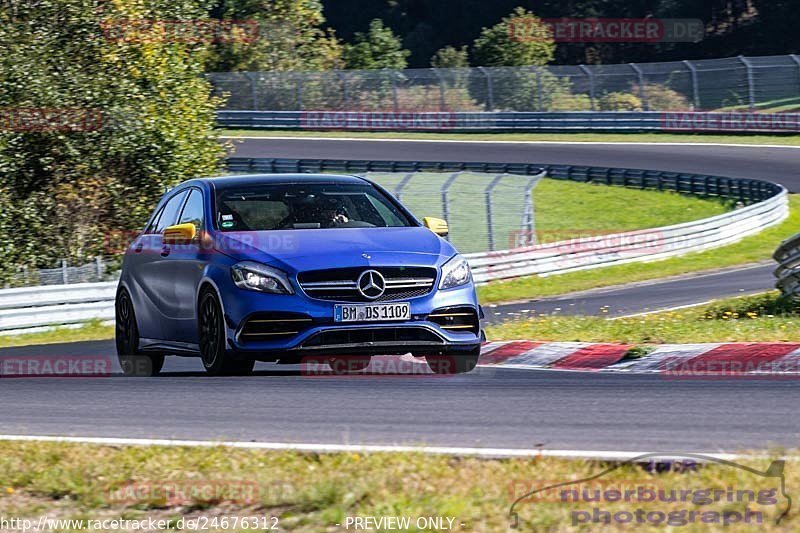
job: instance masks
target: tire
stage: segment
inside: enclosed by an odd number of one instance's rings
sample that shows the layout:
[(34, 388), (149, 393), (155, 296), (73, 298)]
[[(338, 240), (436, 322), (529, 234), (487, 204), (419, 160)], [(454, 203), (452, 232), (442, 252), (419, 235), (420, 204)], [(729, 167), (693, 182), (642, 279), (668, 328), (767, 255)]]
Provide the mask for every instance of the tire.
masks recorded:
[(164, 354), (146, 354), (139, 351), (139, 334), (134, 310), (131, 298), (126, 289), (119, 289), (115, 303), (115, 339), (118, 359), (124, 375), (134, 377), (150, 377), (158, 375), (164, 365)]
[(451, 375), (471, 372), (476, 367), (480, 354), (480, 348), (470, 353), (462, 355), (432, 355), (426, 356), (426, 361), (429, 367), (435, 374), (446, 375)]
[(351, 356), (347, 357), (331, 357), (327, 362), (330, 367), (333, 374), (338, 375), (344, 375), (356, 373), (365, 370), (369, 365), (371, 360), (371, 356)]
[(250, 375), (255, 365), (255, 360), (234, 360), (226, 352), (226, 333), (222, 309), (216, 294), (211, 290), (206, 290), (201, 294), (199, 306), (198, 323), (201, 359), (208, 376), (231, 376)]

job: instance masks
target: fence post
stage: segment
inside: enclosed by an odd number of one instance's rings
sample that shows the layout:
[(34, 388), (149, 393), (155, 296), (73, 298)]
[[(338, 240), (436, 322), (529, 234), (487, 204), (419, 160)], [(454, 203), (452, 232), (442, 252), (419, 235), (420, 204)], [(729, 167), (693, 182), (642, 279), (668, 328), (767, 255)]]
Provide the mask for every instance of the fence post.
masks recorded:
[(302, 73), (295, 73), (296, 89), (296, 103), (298, 112), (303, 110), (303, 82)]
[(437, 68), (432, 68), (430, 69), (437, 78), (439, 82), (440, 106), (440, 111), (447, 111), (446, 100), (446, 95), (445, 82), (443, 78), (439, 72)]
[[(798, 65), (798, 69), (800, 70), (800, 56), (793, 54), (790, 55), (790, 56), (794, 62)], [(800, 77), (800, 72), (798, 72), (798, 73)]]
[(340, 71), (335, 71), (336, 75), (341, 81), (342, 85), (342, 89), (343, 101), (344, 106), (343, 110), (349, 110), (349, 93), (346, 74)]
[(497, 248), (495, 248), (493, 224), (493, 214), (491, 198), (493, 189), (497, 186), (505, 174), (498, 174), (485, 189), (485, 199), (487, 219), (487, 228), (488, 232), (487, 236), (488, 242), (488, 247), (490, 251), (493, 251)]
[(536, 75), (537, 91), (537, 108), (539, 112), (543, 112), (543, 88), (541, 68), (537, 67), (532, 67), (535, 71)]
[[(453, 183), (463, 172), (455, 172), (445, 181), (440, 190), (441, 194), (441, 199), (443, 207), (443, 217), (445, 221), (449, 223), (449, 211), (448, 194), (449, 190)], [(450, 236), (449, 234), (445, 237), (449, 242)]]
[(756, 106), (755, 86), (755, 82), (754, 73), (752, 65), (748, 59), (743, 56), (738, 56), (739, 61), (745, 66), (747, 70), (748, 92), (749, 107), (750, 111), (754, 111)]
[(492, 77), (489, 71), (484, 67), (477, 67), (478, 71), (482, 73), (486, 79), (487, 87), (487, 96), (486, 111), (494, 111), (494, 105), (493, 82)]
[(700, 100), (698, 75), (696, 67), (688, 59), (682, 62), (689, 70), (691, 78), (693, 95), (693, 102), (695, 111), (701, 109)]
[(385, 68), (385, 72), (390, 76), (392, 89), (394, 112), (397, 113), (399, 112), (398, 89), (397, 87), (396, 72)]
[[(525, 210), (523, 216), (523, 221), (522, 225), (523, 237), (521, 245), (535, 245), (537, 241), (535, 230), (535, 203), (533, 195), (533, 190), (544, 176), (544, 172), (531, 178), (526, 186), (525, 195)], [(528, 236), (526, 240), (524, 237), (526, 232)]]
[(596, 96), (595, 81), (594, 74), (587, 66), (582, 64), (583, 65), (578, 65), (580, 69), (589, 80), (589, 85), (590, 107), (592, 111), (596, 111), (596, 103), (595, 105)]
[(61, 261), (62, 281), (63, 284), (68, 284), (69, 279), (68, 278), (68, 268), (66, 259), (62, 259)]
[(395, 187), (393, 193), (399, 202), (401, 199), (402, 191), (408, 183), (415, 173), (413, 172), (404, 176), (401, 180)]
[(259, 110), (258, 85), (258, 72), (248, 72), (244, 75), (250, 80), (251, 88), (252, 104), (254, 112), (255, 111)]
[(101, 256), (97, 256), (95, 260), (96, 266), (96, 268), (97, 278), (99, 282), (102, 278), (104, 274), (104, 265), (103, 260)]
[(637, 74), (639, 87), (639, 96), (641, 100), (645, 111), (649, 111), (650, 109), (645, 88), (645, 77), (644, 72), (637, 64), (633, 63), (629, 63), (629, 65), (634, 71)]

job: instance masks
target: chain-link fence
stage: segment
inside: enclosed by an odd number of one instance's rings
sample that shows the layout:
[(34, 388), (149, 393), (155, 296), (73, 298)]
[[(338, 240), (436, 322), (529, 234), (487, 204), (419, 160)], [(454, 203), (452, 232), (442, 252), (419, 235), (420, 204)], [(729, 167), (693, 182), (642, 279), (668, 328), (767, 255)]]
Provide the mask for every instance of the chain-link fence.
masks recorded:
[(11, 274), (10, 278), (2, 286), (6, 288), (13, 287), (69, 284), (108, 281), (114, 279), (116, 270), (120, 267), (118, 258), (108, 258), (98, 257), (92, 262), (75, 266), (70, 264), (65, 260), (59, 261), (59, 266), (54, 268), (40, 269), (24, 267)]
[(450, 112), (513, 111), (620, 111), (761, 110), (783, 111), (800, 109), (800, 55), (786, 55), (638, 64), (442, 69), (426, 69), (358, 71), (346, 70), (319, 72), (249, 72), (211, 73), (207, 75), (217, 94), (228, 96), (226, 110), (281, 111), (348, 111), (413, 112), (436, 111)]

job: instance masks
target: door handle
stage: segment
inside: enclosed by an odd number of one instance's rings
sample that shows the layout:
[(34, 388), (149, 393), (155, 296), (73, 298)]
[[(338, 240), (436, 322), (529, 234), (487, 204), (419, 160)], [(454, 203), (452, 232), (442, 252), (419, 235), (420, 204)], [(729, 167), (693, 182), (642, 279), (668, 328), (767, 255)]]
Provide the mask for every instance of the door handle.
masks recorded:
[(162, 247), (161, 254), (162, 257), (166, 257), (170, 254), (171, 250), (170, 247), (165, 245), (165, 246)]

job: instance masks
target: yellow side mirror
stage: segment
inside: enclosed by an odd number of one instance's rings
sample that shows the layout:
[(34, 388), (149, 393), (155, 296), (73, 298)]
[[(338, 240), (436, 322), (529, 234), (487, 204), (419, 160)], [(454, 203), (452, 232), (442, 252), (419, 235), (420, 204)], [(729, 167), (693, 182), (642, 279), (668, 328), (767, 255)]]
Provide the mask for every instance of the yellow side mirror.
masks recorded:
[(167, 227), (164, 231), (162, 241), (165, 244), (185, 244), (194, 240), (197, 234), (197, 229), (193, 223), (186, 223)]
[(423, 220), (424, 225), (433, 232), (441, 236), (447, 236), (449, 232), (448, 225), (446, 221), (438, 218), (430, 217), (425, 217)]

